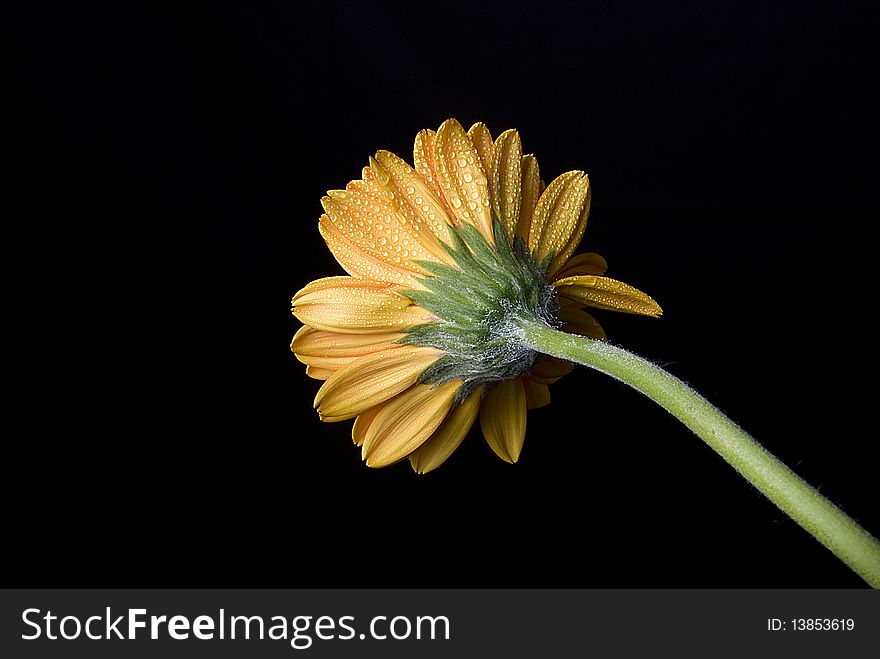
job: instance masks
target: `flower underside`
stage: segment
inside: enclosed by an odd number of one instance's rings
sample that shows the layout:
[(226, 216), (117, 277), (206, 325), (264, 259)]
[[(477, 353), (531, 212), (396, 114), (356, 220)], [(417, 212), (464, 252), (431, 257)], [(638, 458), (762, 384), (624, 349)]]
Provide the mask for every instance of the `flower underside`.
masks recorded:
[(535, 319), (554, 327), (558, 326), (559, 303), (554, 287), (545, 282), (547, 266), (554, 255), (547, 256), (543, 268), (536, 263), (522, 238), (517, 236), (511, 246), (500, 223), (496, 217), (494, 223), (495, 248), (489, 244), (478, 230), (469, 224), (448, 228), (452, 244), (446, 248), (458, 267), (436, 262), (418, 262), (431, 274), (419, 280), (427, 290), (408, 290), (402, 291), (413, 303), (429, 311), (441, 320), (409, 328), (399, 343), (431, 347), (444, 351), (444, 355), (422, 374), (420, 382), (437, 385), (457, 379), (463, 381), (456, 400), (463, 400), (476, 386), (522, 376), (534, 366), (538, 353), (516, 340), (511, 320), (516, 317)]
[(525, 436), (527, 411), (550, 404), (549, 386), (574, 369), (572, 363), (534, 351), (518, 332), (525, 321), (604, 341), (606, 335), (587, 307), (651, 316), (663, 313), (655, 301), (638, 289), (606, 276), (607, 262), (596, 253), (575, 254), (588, 221), (591, 195), (589, 178), (580, 170), (563, 173), (547, 184), (542, 180), (535, 155), (524, 153), (518, 131), (509, 129), (494, 140), (485, 125), (477, 122), (468, 132), (452, 118), (435, 130), (422, 130), (415, 139), (412, 166), (389, 151), (377, 151), (360, 178), (323, 197), (319, 230), (332, 254), (349, 275), (326, 277), (311, 282), (293, 296), (293, 312), (304, 325), (296, 334), (290, 347), (312, 378), (324, 381), (313, 401), (322, 421), (333, 422), (355, 419), (351, 434), (368, 466), (383, 467), (406, 457), (419, 474), (436, 468), (451, 455), (477, 420), (491, 449), (506, 462), (518, 461)]

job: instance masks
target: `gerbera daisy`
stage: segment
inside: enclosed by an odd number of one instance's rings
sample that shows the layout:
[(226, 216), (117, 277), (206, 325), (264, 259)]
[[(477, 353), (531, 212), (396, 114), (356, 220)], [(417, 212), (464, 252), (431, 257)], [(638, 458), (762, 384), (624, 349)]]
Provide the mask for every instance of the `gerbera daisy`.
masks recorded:
[(525, 439), (527, 410), (549, 404), (549, 385), (570, 371), (574, 361), (613, 376), (654, 400), (694, 432), (753, 485), (876, 588), (880, 586), (880, 543), (684, 382), (634, 354), (604, 341), (605, 333), (584, 306), (658, 317), (662, 310), (650, 297), (630, 286), (605, 276), (606, 262), (595, 253), (574, 254), (586, 227), (590, 202), (589, 181), (582, 171), (566, 172), (544, 187), (534, 155), (523, 155), (519, 134), (510, 129), (494, 140), (481, 122), (466, 131), (452, 118), (435, 131), (423, 130), (415, 139), (414, 168), (390, 152), (378, 151), (360, 179), (324, 197), (319, 229), (332, 253), (349, 275), (313, 280), (293, 297), (294, 314), (304, 323), (290, 346), (311, 377), (324, 381), (314, 400), (322, 421), (354, 420), (352, 435), (369, 467), (385, 466), (407, 457), (419, 474), (435, 469), (451, 455), (479, 417), (482, 432), (492, 450), (505, 461), (517, 462)]
[(605, 332), (584, 306), (659, 317), (661, 309), (653, 299), (633, 287), (605, 276), (606, 261), (596, 253), (575, 254), (587, 224), (591, 193), (588, 177), (581, 171), (564, 172), (545, 187), (534, 155), (524, 155), (518, 131), (506, 130), (494, 141), (485, 125), (477, 122), (466, 132), (456, 119), (446, 120), (437, 131), (423, 130), (416, 136), (413, 167), (389, 151), (378, 151), (358, 179), (324, 197), (319, 229), (333, 255), (349, 275), (315, 279), (293, 296), (293, 313), (303, 324), (290, 346), (310, 377), (324, 381), (313, 401), (323, 422), (355, 419), (351, 434), (369, 467), (383, 467), (408, 457), (414, 470), (423, 474), (442, 464), (459, 445), (478, 418), (486, 442), (501, 459), (513, 463), (519, 459), (526, 432), (527, 411), (550, 403), (549, 386), (573, 369), (573, 363), (539, 353), (514, 338), (513, 320), (526, 319), (603, 341)]

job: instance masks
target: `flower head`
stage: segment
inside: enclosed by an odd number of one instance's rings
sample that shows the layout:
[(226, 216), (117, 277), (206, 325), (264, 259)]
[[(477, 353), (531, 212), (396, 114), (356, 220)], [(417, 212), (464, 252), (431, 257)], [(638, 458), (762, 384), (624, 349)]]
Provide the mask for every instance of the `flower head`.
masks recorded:
[(498, 456), (511, 463), (518, 461), (525, 437), (527, 410), (549, 404), (549, 386), (573, 369), (572, 363), (539, 354), (516, 339), (515, 318), (528, 318), (602, 341), (605, 332), (584, 306), (659, 317), (662, 311), (653, 299), (627, 284), (605, 277), (606, 261), (596, 253), (574, 254), (585, 231), (590, 205), (589, 179), (582, 171), (565, 172), (545, 187), (534, 155), (523, 155), (519, 132), (509, 129), (494, 140), (482, 122), (466, 132), (458, 121), (450, 118), (437, 131), (422, 130), (415, 139), (414, 167), (390, 152), (379, 150), (357, 180), (323, 198), (319, 229), (330, 250), (349, 275), (328, 277), (311, 282), (293, 296), (293, 313), (303, 324), (290, 346), (310, 377), (324, 381), (314, 400), (321, 419), (329, 422), (355, 419), (351, 435), (369, 466), (380, 468), (407, 457), (419, 474), (441, 465), (458, 446), (478, 418), (487, 443)]

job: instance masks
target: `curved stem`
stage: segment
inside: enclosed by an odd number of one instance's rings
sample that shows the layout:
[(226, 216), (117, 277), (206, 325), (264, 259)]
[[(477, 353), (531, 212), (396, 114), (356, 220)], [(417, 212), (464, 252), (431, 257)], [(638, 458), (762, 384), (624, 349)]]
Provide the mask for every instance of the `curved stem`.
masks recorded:
[(607, 374), (627, 384), (655, 401), (686, 425), (746, 479), (872, 586), (880, 589), (880, 543), (840, 509), (797, 475), (703, 397), (683, 382), (655, 365), (627, 351), (603, 342), (558, 331), (534, 320), (518, 319), (514, 322), (522, 341), (539, 352), (587, 366)]

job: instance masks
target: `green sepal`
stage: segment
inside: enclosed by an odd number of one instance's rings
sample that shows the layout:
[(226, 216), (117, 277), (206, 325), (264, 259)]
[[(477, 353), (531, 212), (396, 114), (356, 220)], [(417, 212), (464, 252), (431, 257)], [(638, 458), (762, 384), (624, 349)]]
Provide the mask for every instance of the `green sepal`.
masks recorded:
[[(435, 315), (447, 321), (455, 323), (467, 323), (471, 321), (473, 303), (463, 296), (455, 295), (447, 295), (441, 296), (433, 291), (408, 290), (402, 292), (415, 304), (430, 311)], [(434, 286), (441, 286), (438, 282)]]
[(459, 378), (463, 383), (460, 393), (465, 395), (481, 384), (519, 376), (532, 368), (537, 353), (515, 340), (512, 334), (512, 318), (532, 318), (553, 326), (557, 325), (558, 304), (555, 289), (545, 283), (545, 271), (535, 262), (524, 241), (518, 236), (510, 243), (497, 217), (493, 223), (495, 245), (490, 244), (476, 228), (467, 224), (449, 228), (450, 242), (443, 245), (456, 265), (426, 261), (417, 262), (427, 273), (418, 280), (427, 289), (399, 291), (415, 304), (429, 311), (441, 320), (409, 328), (399, 343), (433, 347), (446, 354), (426, 371), (420, 381), (435, 385)]

